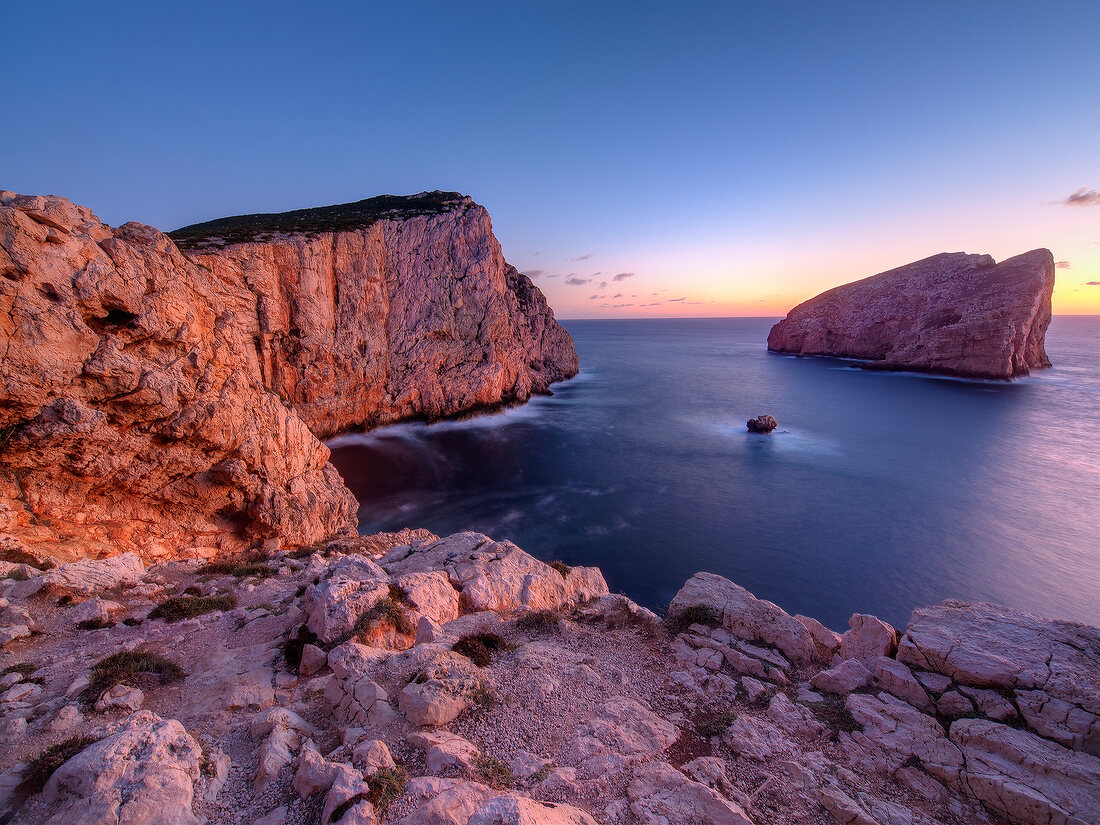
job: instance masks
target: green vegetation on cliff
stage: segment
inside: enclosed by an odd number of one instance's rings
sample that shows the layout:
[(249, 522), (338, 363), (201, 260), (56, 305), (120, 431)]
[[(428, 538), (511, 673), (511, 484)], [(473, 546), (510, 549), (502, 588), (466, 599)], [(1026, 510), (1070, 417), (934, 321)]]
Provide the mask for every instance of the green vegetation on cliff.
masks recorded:
[(466, 198), (459, 192), (431, 191), (409, 196), (383, 195), (351, 203), (302, 209), (279, 213), (267, 213), (232, 216), (186, 226), (168, 233), (181, 250), (265, 240), (266, 235), (277, 233), (290, 234), (307, 234), (362, 229), (380, 220), (404, 220), (423, 215), (441, 214), (459, 206)]

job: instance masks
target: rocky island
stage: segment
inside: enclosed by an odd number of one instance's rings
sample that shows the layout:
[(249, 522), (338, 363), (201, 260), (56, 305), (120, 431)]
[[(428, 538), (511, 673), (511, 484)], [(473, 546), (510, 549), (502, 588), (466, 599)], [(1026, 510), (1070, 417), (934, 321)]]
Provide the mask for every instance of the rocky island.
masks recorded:
[[(1086, 825), (1100, 813), (1100, 630), (981, 603), (951, 602), (915, 611), (903, 631), (867, 614), (854, 614), (843, 634), (759, 598), (727, 579), (701, 571), (680, 588), (663, 618), (609, 590), (599, 569), (541, 561), (513, 544), (472, 532), (439, 537), (420, 529), (358, 537), (354, 503), (317, 437), (396, 420), (441, 417), (523, 399), (578, 369), (572, 343), (533, 284), (505, 263), (484, 209), (458, 194), (436, 192), (299, 212), (223, 219), (166, 235), (139, 223), (112, 229), (64, 198), (0, 195), (0, 297), (3, 302), (0, 417), (0, 822), (16, 825), (697, 825), (970, 825)], [(1043, 262), (1033, 252), (1009, 270), (1029, 271)], [(1042, 350), (1042, 300), (1033, 318)]]
[(1051, 319), (1051, 299), (1055, 275), (1054, 258), (1047, 249), (1039, 249), (996, 263), (990, 256), (959, 253), (940, 254), (827, 291), (793, 308), (785, 319), (774, 325), (768, 337), (769, 351), (861, 359), (867, 368), (927, 372), (971, 378), (1009, 380), (1050, 365), (1044, 346), (1045, 332)]

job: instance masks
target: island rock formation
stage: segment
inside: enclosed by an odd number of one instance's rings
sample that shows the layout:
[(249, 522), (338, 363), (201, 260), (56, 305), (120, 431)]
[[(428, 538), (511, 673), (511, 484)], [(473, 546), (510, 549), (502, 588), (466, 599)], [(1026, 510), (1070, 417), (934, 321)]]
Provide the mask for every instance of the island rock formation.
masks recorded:
[(1053, 256), (1047, 249), (1038, 249), (997, 263), (988, 255), (944, 253), (826, 291), (794, 308), (769, 332), (768, 349), (777, 352), (865, 359), (867, 368), (928, 372), (972, 378), (1009, 380), (1050, 365), (1044, 346), (1045, 332), (1051, 318), (1051, 298), (1055, 275)]
[(179, 241), (138, 222), (111, 229), (87, 209), (62, 198), (0, 193), (0, 543), (10, 552), (67, 559), (135, 551), (145, 559), (211, 553), (275, 538), (294, 545), (309, 544), (354, 528), (356, 505), (319, 439), (345, 430), (413, 418), (434, 419), (520, 400), (576, 373), (577, 361), (572, 342), (533, 283), (505, 262), (485, 208), (456, 193), (431, 193), (405, 198), (385, 197), (327, 209), (221, 220), (178, 231)]

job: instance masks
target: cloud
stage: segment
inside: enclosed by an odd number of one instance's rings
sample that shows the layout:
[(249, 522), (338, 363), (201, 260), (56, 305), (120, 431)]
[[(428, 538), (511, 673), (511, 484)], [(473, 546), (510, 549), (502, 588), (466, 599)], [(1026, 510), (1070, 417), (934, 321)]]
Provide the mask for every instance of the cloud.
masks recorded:
[(1100, 281), (1089, 281), (1091, 282), (1087, 282), (1083, 285), (1092, 286), (1100, 286)]
[(618, 293), (611, 297), (614, 299), (622, 298), (623, 296), (623, 294), (622, 293)]
[(622, 281), (635, 276), (635, 273), (631, 272), (622, 272), (613, 276), (613, 280), (617, 282)]
[(685, 297), (681, 297), (677, 298), (667, 299), (669, 302), (682, 302), (686, 300)]
[(632, 307), (634, 303), (621, 303), (617, 304), (613, 304), (611, 308), (617, 308)]
[(572, 276), (565, 280), (566, 284), (577, 286), (584, 285), (589, 283), (590, 279), (584, 279)]
[(1061, 269), (1068, 269), (1072, 267), (1069, 261), (1063, 261), (1057, 261), (1055, 264), (1056, 268)]
[(608, 282), (604, 281), (600, 283), (600, 288), (602, 289), (606, 289), (607, 287), (607, 283)]
[(1061, 201), (1064, 205), (1075, 206), (1100, 206), (1100, 192), (1091, 189), (1081, 188)]
[(545, 276), (548, 279), (560, 277), (556, 274), (550, 274)]
[(572, 258), (569, 260), (578, 261), (582, 261), (590, 259), (593, 255), (593, 253), (588, 253)]
[(530, 278), (538, 278), (545, 275), (545, 271), (541, 269), (534, 269), (532, 270), (525, 271), (521, 274), (523, 274)]

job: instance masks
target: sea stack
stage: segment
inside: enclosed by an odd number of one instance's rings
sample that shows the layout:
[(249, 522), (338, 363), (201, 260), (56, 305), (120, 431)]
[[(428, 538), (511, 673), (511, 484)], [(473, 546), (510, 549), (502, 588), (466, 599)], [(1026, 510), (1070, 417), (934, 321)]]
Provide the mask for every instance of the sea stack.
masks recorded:
[(997, 263), (988, 254), (944, 253), (826, 291), (792, 309), (786, 318), (773, 327), (768, 338), (768, 349), (775, 352), (865, 359), (865, 368), (925, 372), (981, 379), (1010, 380), (1050, 366), (1043, 342), (1050, 319), (1055, 270), (1052, 252), (1041, 248)]
[(575, 347), (536, 287), (504, 260), (486, 210), (461, 194), (434, 192), (275, 215), (249, 215), (188, 228), (171, 236), (136, 222), (113, 228), (65, 198), (0, 192), (0, 539), (9, 550), (62, 560), (136, 552), (146, 561), (215, 554), (274, 539), (297, 547), (356, 528), (356, 504), (319, 440), (349, 429), (414, 418), (433, 419), (525, 399), (577, 371)]

